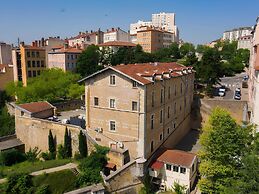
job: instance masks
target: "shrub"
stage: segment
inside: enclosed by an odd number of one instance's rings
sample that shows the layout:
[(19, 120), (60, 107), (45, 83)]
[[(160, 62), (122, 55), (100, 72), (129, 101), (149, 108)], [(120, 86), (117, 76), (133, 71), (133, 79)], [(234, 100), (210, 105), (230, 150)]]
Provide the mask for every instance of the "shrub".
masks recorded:
[(8, 178), (6, 190), (6, 193), (12, 193), (16, 194), (17, 193), (21, 194), (32, 193), (33, 188), (32, 177), (32, 176), (24, 174), (18, 174), (8, 177)]
[(66, 158), (66, 153), (63, 145), (61, 144), (59, 145), (58, 146), (58, 154), (57, 152), (58, 156), (57, 154), (58, 159), (62, 159)]
[(49, 150), (51, 159), (55, 159), (56, 157), (56, 143), (51, 131), (50, 129), (49, 132), (48, 138)]
[(45, 161), (50, 160), (52, 159), (51, 154), (52, 153), (46, 152), (42, 152), (40, 156), (41, 158), (45, 160)]
[(37, 158), (40, 152), (38, 148), (39, 147), (36, 147), (33, 149), (30, 148), (28, 152), (26, 152), (25, 157), (26, 155), (26, 159), (30, 162), (33, 162), (38, 161), (38, 158)]
[(79, 142), (79, 150), (81, 157), (82, 158), (87, 156), (87, 146), (86, 137), (83, 133), (81, 129), (80, 132), (78, 136)]
[(0, 153), (0, 164), (6, 166), (10, 166), (17, 163), (22, 162), (26, 160), (26, 158), (24, 154), (15, 149), (11, 149), (11, 150), (4, 151)]
[(49, 185), (43, 184), (45, 185), (43, 185), (39, 187), (38, 188), (35, 193), (36, 194), (49, 194), (50, 192)]

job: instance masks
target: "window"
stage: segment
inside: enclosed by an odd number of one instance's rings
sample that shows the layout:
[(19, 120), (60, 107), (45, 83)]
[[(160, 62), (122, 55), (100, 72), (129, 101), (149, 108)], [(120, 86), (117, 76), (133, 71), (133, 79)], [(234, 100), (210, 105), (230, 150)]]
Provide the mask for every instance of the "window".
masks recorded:
[(132, 102), (132, 111), (137, 111), (137, 102), (133, 101)]
[(154, 92), (152, 92), (152, 101), (151, 104), (152, 102), (152, 107), (154, 107)]
[(68, 53), (67, 57), (68, 61), (70, 59), (70, 55)]
[(161, 141), (163, 137), (161, 133), (160, 136), (160, 141)]
[(30, 52), (28, 50), (27, 55), (27, 57), (30, 57)]
[(163, 94), (164, 92), (162, 88), (161, 91), (161, 95), (160, 93), (161, 103), (163, 103)]
[(194, 163), (192, 166), (192, 172), (194, 172)]
[(35, 57), (35, 53), (36, 52), (32, 51), (32, 57)]
[(115, 108), (115, 99), (110, 99), (110, 108)]
[(40, 61), (37, 61), (37, 67), (40, 67)]
[(167, 131), (168, 135), (170, 132), (170, 128), (168, 128)]
[(39, 52), (37, 50), (36, 55), (36, 57), (39, 58), (40, 56)]
[(180, 173), (185, 174), (186, 172), (186, 168), (181, 167), (180, 169)]
[(35, 61), (32, 61), (32, 67), (35, 67)]
[(30, 69), (31, 65), (31, 61), (28, 61), (27, 64), (27, 65)]
[(176, 123), (174, 123), (174, 130), (176, 127)]
[(181, 82), (181, 93), (182, 95), (183, 88), (183, 84)]
[(22, 110), (21, 112), (21, 116), (24, 116), (24, 112)]
[(37, 75), (40, 75), (40, 70), (37, 70)]
[(160, 110), (160, 123), (164, 122), (163, 121), (163, 110)]
[(134, 81), (132, 83), (133, 88), (136, 88), (137, 87), (137, 83), (138, 82)]
[(174, 114), (176, 114), (176, 103), (175, 101), (174, 110)]
[(110, 129), (111, 131), (115, 131), (116, 129), (115, 121), (110, 121)]
[(32, 76), (31, 71), (28, 71), (28, 77), (31, 77)]
[(172, 171), (171, 170), (171, 165), (170, 164), (166, 164), (166, 170)]
[(170, 99), (171, 95), (171, 89), (169, 85), (168, 90), (168, 99)]
[(110, 78), (110, 85), (115, 85), (115, 75), (111, 75)]
[(168, 112), (167, 117), (170, 118), (170, 106), (168, 106)]
[(43, 59), (41, 62), (41, 67), (44, 67), (45, 65)]
[(98, 97), (94, 97), (94, 106), (98, 106), (99, 104), (99, 98)]
[(180, 110), (181, 113), (182, 108), (181, 104), (179, 108)]
[(37, 71), (33, 70), (33, 77), (36, 77), (36, 72)]
[(75, 59), (74, 58), (73, 54), (72, 56), (71, 54), (71, 60)]
[(152, 140), (151, 142), (151, 146), (150, 144), (151, 150), (152, 153), (154, 149), (153, 145), (154, 147), (153, 143), (154, 144)]
[(179, 171), (179, 167), (177, 166), (173, 166), (173, 170), (174, 172), (178, 172)]
[(151, 115), (151, 129), (154, 129), (154, 115)]

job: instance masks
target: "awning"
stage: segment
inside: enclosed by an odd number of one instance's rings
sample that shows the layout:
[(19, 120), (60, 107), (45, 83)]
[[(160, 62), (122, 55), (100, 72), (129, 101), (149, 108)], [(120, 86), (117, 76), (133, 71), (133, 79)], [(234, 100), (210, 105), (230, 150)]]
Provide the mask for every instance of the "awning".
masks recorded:
[(164, 165), (164, 163), (159, 161), (155, 161), (151, 166), (152, 169), (156, 170), (160, 170)]

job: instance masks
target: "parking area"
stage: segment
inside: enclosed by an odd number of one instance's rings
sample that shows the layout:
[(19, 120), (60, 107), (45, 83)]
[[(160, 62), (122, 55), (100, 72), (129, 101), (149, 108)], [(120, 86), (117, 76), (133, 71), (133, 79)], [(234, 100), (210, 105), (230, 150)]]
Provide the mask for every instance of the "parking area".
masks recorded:
[(83, 116), (85, 116), (85, 110), (77, 109), (73, 110), (60, 112), (60, 115), (57, 117), (62, 121), (64, 119), (68, 119), (69, 121), (70, 117), (74, 117), (82, 115)]

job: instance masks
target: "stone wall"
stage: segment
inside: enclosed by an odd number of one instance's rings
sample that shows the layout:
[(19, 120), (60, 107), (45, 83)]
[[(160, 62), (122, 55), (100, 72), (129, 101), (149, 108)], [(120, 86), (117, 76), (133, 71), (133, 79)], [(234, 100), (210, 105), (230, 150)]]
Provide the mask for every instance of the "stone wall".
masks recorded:
[[(37, 147), (43, 152), (48, 151), (48, 140), (49, 130), (51, 130), (53, 135), (56, 139), (57, 145), (59, 144), (63, 144), (64, 142), (64, 136), (66, 127), (70, 132), (71, 133), (72, 145), (72, 153), (78, 152), (78, 135), (81, 129), (85, 132), (85, 131), (79, 127), (67, 124), (63, 124), (46, 120), (35, 118), (24, 117), (22, 116), (16, 115), (15, 123), (16, 125), (16, 132), (17, 138), (19, 138), (25, 145), (25, 151), (27, 151), (31, 148)], [(87, 141), (88, 153), (91, 153), (92, 150), (93, 152), (95, 141), (93, 140), (85, 133), (87, 137)]]

